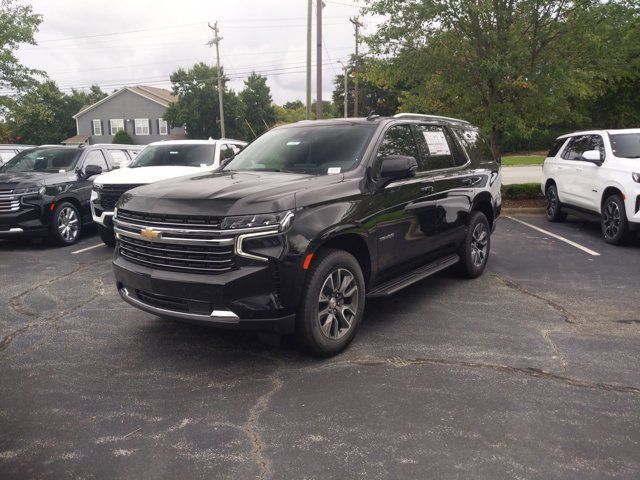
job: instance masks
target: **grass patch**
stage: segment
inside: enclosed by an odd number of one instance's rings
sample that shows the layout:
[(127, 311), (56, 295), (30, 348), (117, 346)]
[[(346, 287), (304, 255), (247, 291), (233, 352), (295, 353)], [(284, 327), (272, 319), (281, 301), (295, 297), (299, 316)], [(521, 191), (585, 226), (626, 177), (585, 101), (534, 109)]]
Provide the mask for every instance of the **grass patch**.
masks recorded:
[(502, 197), (505, 199), (525, 199), (542, 198), (543, 196), (540, 183), (527, 183), (523, 184), (502, 185)]
[(503, 156), (501, 162), (503, 166), (524, 165), (539, 165), (543, 164), (545, 157), (537, 155), (527, 155), (525, 156)]

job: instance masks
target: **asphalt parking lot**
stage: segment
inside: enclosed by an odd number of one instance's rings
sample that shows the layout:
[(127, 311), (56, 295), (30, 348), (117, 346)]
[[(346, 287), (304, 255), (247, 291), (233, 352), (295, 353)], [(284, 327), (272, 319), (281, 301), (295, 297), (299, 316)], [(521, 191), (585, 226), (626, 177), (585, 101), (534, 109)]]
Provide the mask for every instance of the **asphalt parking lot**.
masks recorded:
[[(514, 479), (638, 479), (640, 475), (640, 240), (627, 247), (612, 247), (601, 240), (598, 225), (571, 218), (565, 224), (549, 224), (540, 216), (502, 217), (494, 235), (489, 270), (479, 279), (464, 282), (446, 271), (385, 300), (369, 301), (360, 334), (346, 353), (327, 360), (308, 358), (289, 346), (271, 347), (249, 334), (222, 331), (159, 319), (129, 307), (118, 298), (112, 279), (109, 249), (100, 245), (95, 232), (73, 247), (60, 249), (24, 241), (0, 242), (0, 363), (0, 478), (108, 478), (375, 479), (379, 478)], [(560, 239), (532, 227), (542, 228)]]

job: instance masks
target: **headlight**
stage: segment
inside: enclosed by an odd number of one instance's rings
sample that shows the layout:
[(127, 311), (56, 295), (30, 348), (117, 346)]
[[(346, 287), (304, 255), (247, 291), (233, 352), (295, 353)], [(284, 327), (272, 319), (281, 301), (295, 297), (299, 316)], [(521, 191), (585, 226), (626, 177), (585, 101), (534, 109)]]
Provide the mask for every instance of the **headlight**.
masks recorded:
[(226, 217), (223, 219), (221, 227), (224, 230), (245, 229), (271, 227), (277, 227), (284, 229), (289, 225), (293, 217), (293, 212), (279, 212), (281, 213), (267, 214), (261, 214), (240, 216)]
[(640, 173), (638, 173), (634, 172), (633, 174), (632, 172), (632, 177), (635, 182), (640, 183)]
[(20, 188), (13, 190), (13, 194), (21, 195), (28, 194), (36, 194), (40, 193), (40, 194), (44, 193), (45, 187), (43, 186), (41, 187), (36, 187)]

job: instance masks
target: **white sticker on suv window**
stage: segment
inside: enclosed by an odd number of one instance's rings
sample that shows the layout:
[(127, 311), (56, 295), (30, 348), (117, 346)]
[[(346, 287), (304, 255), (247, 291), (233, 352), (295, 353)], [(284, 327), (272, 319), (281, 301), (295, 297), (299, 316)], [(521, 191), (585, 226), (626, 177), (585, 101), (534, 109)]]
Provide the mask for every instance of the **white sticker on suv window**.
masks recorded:
[(431, 155), (450, 155), (451, 153), (444, 132), (440, 131), (423, 131), (423, 134)]
[(341, 173), (341, 167), (332, 167), (328, 168), (327, 174), (337, 174)]
[(302, 142), (298, 141), (290, 141), (285, 145), (290, 146), (295, 146), (300, 144)]

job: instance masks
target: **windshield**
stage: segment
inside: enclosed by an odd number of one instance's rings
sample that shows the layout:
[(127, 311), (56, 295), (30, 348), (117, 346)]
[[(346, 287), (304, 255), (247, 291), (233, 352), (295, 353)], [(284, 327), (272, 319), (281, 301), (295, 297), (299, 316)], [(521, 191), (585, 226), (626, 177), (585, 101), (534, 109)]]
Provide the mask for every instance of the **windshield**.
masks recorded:
[(214, 163), (215, 155), (215, 144), (176, 144), (172, 145), (151, 145), (147, 147), (138, 155), (134, 159), (128, 167), (132, 168), (154, 166), (189, 166), (194, 167), (209, 166)]
[(614, 154), (616, 157), (627, 158), (640, 158), (640, 133), (627, 133), (625, 134), (618, 134), (610, 135), (611, 146)]
[(2, 171), (25, 172), (52, 172), (69, 171), (73, 169), (80, 155), (81, 150), (76, 148), (43, 148), (26, 150), (18, 154), (10, 160), (2, 167)]
[(321, 125), (312, 126), (285, 128), (273, 130), (263, 135), (238, 154), (223, 170), (277, 171), (314, 174), (319, 175), (338, 173), (351, 169), (360, 161), (363, 153), (376, 127), (375, 125)]

